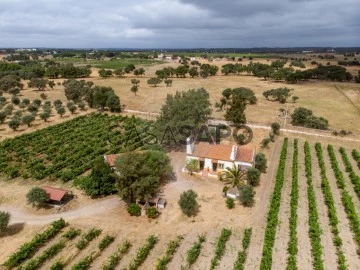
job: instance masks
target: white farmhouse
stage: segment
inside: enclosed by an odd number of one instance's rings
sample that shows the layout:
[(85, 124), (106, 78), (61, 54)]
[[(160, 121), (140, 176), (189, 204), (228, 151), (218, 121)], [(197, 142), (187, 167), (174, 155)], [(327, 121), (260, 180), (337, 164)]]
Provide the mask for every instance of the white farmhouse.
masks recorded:
[(234, 166), (242, 170), (247, 170), (254, 166), (255, 154), (255, 150), (253, 149), (235, 145), (228, 145), (210, 144), (206, 142), (196, 142), (198, 143), (191, 142), (191, 138), (188, 138), (187, 141), (186, 151), (187, 157), (186, 156), (187, 161), (194, 159), (199, 160), (200, 170), (203, 175), (212, 175), (216, 176), (218, 172), (227, 168), (231, 168)]

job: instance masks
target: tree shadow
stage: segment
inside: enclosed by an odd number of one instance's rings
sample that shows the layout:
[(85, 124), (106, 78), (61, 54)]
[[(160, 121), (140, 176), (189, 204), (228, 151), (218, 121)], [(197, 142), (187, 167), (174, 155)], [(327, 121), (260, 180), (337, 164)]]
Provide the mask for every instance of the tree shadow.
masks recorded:
[(6, 231), (2, 233), (0, 233), (0, 237), (7, 236), (11, 236), (19, 233), (24, 229), (25, 225), (25, 223), (17, 223), (9, 225)]

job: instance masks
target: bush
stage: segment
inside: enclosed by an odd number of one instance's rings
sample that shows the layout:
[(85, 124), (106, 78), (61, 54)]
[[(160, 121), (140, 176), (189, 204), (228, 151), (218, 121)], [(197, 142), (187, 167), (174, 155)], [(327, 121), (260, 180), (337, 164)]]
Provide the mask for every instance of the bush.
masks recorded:
[(230, 198), (227, 198), (226, 201), (226, 205), (228, 209), (232, 209), (236, 206), (235, 205), (234, 199)]
[(184, 192), (180, 195), (179, 203), (178, 201), (178, 203), (181, 209), (186, 216), (191, 217), (189, 216), (194, 216), (196, 213), (198, 208), (198, 204), (196, 200), (197, 196), (197, 195), (193, 190), (189, 190)]
[(257, 155), (256, 153), (255, 160), (255, 168), (259, 170), (260, 172), (265, 173), (267, 168), (267, 160), (264, 154), (262, 153), (258, 153)]
[(269, 148), (269, 145), (271, 141), (272, 140), (268, 137), (269, 138), (265, 138), (261, 141), (260, 146), (261, 144), (261, 148), (266, 149), (264, 148)]
[(158, 217), (159, 213), (155, 207), (151, 207), (147, 209), (146, 212), (148, 218), (154, 219)]
[(271, 124), (271, 128), (275, 135), (280, 135), (280, 124), (276, 122), (275, 122)]
[(254, 203), (254, 199), (255, 191), (254, 191), (252, 186), (248, 185), (240, 188), (239, 197), (240, 202), (245, 206), (251, 207)]
[(0, 211), (0, 233), (6, 231), (7, 228), (10, 220), (10, 214), (8, 212)]
[(195, 159), (192, 159), (188, 160), (185, 167), (187, 171), (188, 171), (190, 175), (193, 175), (194, 172), (198, 172), (200, 170), (199, 161)]
[(134, 203), (132, 203), (128, 206), (127, 210), (131, 217), (132, 216), (140, 216), (141, 214), (141, 208), (138, 204)]
[(113, 242), (114, 242), (115, 238), (115, 237), (108, 235), (106, 235), (100, 242), (98, 246), (100, 250), (101, 251), (102, 251), (107, 247)]
[(254, 187), (259, 185), (260, 181), (260, 170), (259, 170), (255, 168), (250, 168), (247, 172), (247, 178), (248, 184), (249, 184)]
[(27, 193), (26, 198), (27, 196), (27, 201), (28, 203), (34, 205), (32, 206), (38, 205), (36, 206), (41, 206), (48, 201), (48, 197), (46, 191), (38, 187), (34, 187)]

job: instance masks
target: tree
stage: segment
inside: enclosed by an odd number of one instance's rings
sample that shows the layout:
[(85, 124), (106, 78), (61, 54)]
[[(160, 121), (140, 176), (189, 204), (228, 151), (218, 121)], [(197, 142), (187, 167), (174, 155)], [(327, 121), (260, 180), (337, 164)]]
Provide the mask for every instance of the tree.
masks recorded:
[(209, 93), (203, 88), (198, 89), (192, 89), (185, 92), (178, 92), (177, 90), (176, 95), (168, 94), (164, 105), (162, 106), (160, 115), (155, 124), (163, 142), (166, 140), (170, 144), (177, 143), (184, 136), (180, 134), (180, 128), (187, 125), (195, 128), (196, 129), (205, 124), (211, 113), (209, 98)]
[(245, 100), (239, 97), (235, 96), (233, 98), (229, 108), (226, 110), (225, 117), (226, 120), (229, 121), (233, 122), (235, 125), (239, 125), (247, 123), (246, 122), (246, 118), (245, 113), (246, 105)]
[(10, 219), (10, 217), (11, 217), (9, 213), (4, 211), (0, 211), (0, 233), (2, 233), (6, 231), (7, 230)]
[(64, 107), (60, 106), (62, 107), (58, 107), (57, 109), (57, 113), (60, 115), (61, 118), (65, 113), (66, 111)]
[(39, 115), (42, 120), (44, 120), (45, 123), (50, 116), (50, 114), (46, 111), (43, 112), (39, 114), (41, 115)]
[(19, 87), (16, 87), (9, 89), (8, 93), (14, 95), (16, 95), (20, 94), (20, 88)]
[(255, 168), (257, 169), (261, 172), (265, 173), (267, 168), (267, 160), (264, 154), (263, 153), (259, 153), (255, 155)]
[(107, 107), (109, 108), (110, 112), (117, 112), (117, 113), (121, 112), (121, 107), (120, 100), (118, 96), (114, 94), (110, 94), (107, 99), (106, 104)]
[(20, 126), (20, 122), (18, 118), (14, 118), (10, 120), (8, 124), (11, 129), (13, 129), (13, 131), (16, 131), (19, 126)]
[(260, 181), (260, 174), (261, 174), (259, 170), (255, 168), (249, 168), (247, 172), (247, 181), (249, 185), (254, 186), (254, 187), (259, 185)]
[(237, 187), (242, 185), (246, 185), (244, 181), (246, 177), (246, 171), (242, 170), (238, 168), (235, 165), (231, 168), (227, 167), (226, 170), (220, 172), (219, 176), (219, 180), (225, 182), (225, 184), (231, 185), (233, 187)]
[(136, 76), (140, 76), (145, 75), (145, 69), (144, 68), (141, 68), (134, 70), (134, 75)]
[(197, 211), (199, 206), (196, 199), (197, 198), (197, 194), (192, 190), (189, 190), (182, 193), (181, 194), (178, 203), (182, 211), (186, 216), (190, 217), (195, 215)]
[(67, 105), (67, 107), (71, 113), (72, 114), (74, 114), (77, 109), (76, 105), (73, 103), (69, 102)]
[(1, 124), (4, 123), (5, 119), (6, 121), (7, 113), (4, 111), (0, 111), (0, 122)]
[(107, 78), (112, 76), (113, 75), (111, 70), (100, 69), (99, 72), (99, 76), (103, 78)]
[(147, 83), (150, 85), (155, 86), (153, 87), (158, 87), (156, 86), (162, 82), (163, 81), (159, 78), (155, 77), (148, 79)]
[(293, 89), (291, 89), (284, 87), (286, 88), (279, 88), (268, 90), (264, 92), (263, 93), (264, 97), (269, 100), (275, 101), (279, 101), (281, 103), (285, 103), (287, 99), (287, 98), (291, 96), (291, 91), (293, 91)]
[(291, 122), (293, 126), (301, 126), (309, 128), (320, 129), (325, 130), (327, 129), (329, 124), (327, 119), (326, 119), (322, 117), (318, 117), (314, 116), (312, 111), (308, 109), (302, 107), (296, 108), (291, 116), (292, 120)]
[(78, 106), (82, 112), (83, 111), (85, 110), (85, 106), (86, 106), (84, 102), (80, 101), (78, 104)]
[(53, 81), (48, 81), (48, 85), (53, 91), (54, 85), (55, 87), (55, 82)]
[(11, 89), (16, 87), (20, 87), (21, 81), (20, 77), (19, 77), (15, 75), (6, 75), (8, 76), (1, 77), (0, 80), (0, 90), (2, 90), (5, 92), (9, 91)]
[(115, 162), (117, 171), (122, 172), (117, 177), (117, 185), (121, 198), (126, 201), (131, 203), (136, 201), (136, 199), (147, 200), (156, 195), (158, 191), (163, 178), (172, 171), (169, 158), (164, 152), (160, 151), (149, 150), (142, 153), (138, 152), (129, 152), (119, 157)]
[(271, 124), (271, 128), (275, 135), (280, 135), (280, 124), (276, 122), (275, 122)]
[(44, 93), (41, 93), (40, 96), (43, 100), (46, 100), (48, 96)]
[(93, 105), (96, 107), (98, 107), (103, 111), (106, 106), (107, 100), (109, 95), (114, 95), (114, 92), (112, 88), (110, 87), (104, 87), (96, 86), (93, 90)]
[(136, 97), (136, 93), (138, 92), (138, 86), (137, 85), (133, 85), (130, 90), (130, 91), (134, 93)]
[(92, 89), (93, 83), (91, 82), (87, 82), (84, 80), (79, 80), (71, 79), (63, 82), (65, 93), (67, 100), (77, 103), (82, 100), (85, 96), (90, 94), (91, 92), (92, 94)]
[(61, 107), (63, 103), (62, 102), (62, 101), (58, 99), (59, 100), (55, 100), (53, 104), (54, 104), (55, 108)]
[(268, 136), (267, 138), (264, 138), (260, 143), (262, 149), (266, 149), (269, 148), (269, 143), (270, 145), (271, 140)]
[(90, 175), (83, 178), (81, 184), (80, 183), (81, 188), (85, 191), (86, 195), (93, 197), (104, 196), (112, 194), (116, 192), (116, 188), (115, 183), (116, 183), (116, 179), (110, 168), (108, 164), (104, 162), (104, 160), (100, 159), (95, 161)]
[(298, 96), (292, 96), (292, 100), (294, 104), (299, 98)]
[(125, 73), (123, 69), (121, 68), (116, 69), (114, 70), (114, 74), (119, 77), (123, 76)]
[(31, 88), (37, 88), (39, 92), (40, 91), (44, 91), (46, 87), (47, 83), (48, 85), (48, 80), (40, 78), (31, 78), (30, 82), (28, 82), (28, 87)]
[(166, 84), (166, 87), (171, 87), (172, 85), (173, 80), (169, 79), (167, 79), (163, 82)]
[(193, 175), (194, 172), (198, 172), (200, 169), (199, 165), (199, 161), (195, 159), (191, 159), (189, 160), (188, 160), (185, 167), (187, 171), (188, 171), (190, 175)]
[(32, 122), (36, 119), (35, 118), (34, 115), (30, 114), (26, 114), (28, 115), (23, 116), (22, 121), (23, 123), (28, 125), (28, 127), (30, 127)]
[(140, 82), (140, 80), (136, 79), (131, 79), (131, 83), (136, 86), (138, 86)]
[(44, 190), (39, 187), (34, 187), (26, 194), (28, 204), (32, 204), (34, 206), (40, 207), (44, 205), (48, 200), (48, 196), (45, 190)]
[(255, 192), (252, 186), (251, 185), (247, 185), (242, 187), (239, 189), (239, 200), (244, 206), (248, 206), (248, 207), (253, 205), (254, 204), (254, 200)]
[(192, 78), (200, 76), (199, 75), (198, 68), (196, 67), (191, 67), (188, 71), (189, 74)]
[(20, 99), (16, 96), (12, 96), (11, 100), (12, 104), (17, 105), (21, 104), (20, 103)]

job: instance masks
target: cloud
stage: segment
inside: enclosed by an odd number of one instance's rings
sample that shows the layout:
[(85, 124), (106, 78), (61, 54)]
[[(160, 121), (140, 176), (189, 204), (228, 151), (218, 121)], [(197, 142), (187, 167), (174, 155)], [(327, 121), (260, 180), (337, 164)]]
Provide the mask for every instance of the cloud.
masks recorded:
[(358, 17), (360, 7), (357, 0), (280, 0), (276, 1), (256, 0), (235, 1), (231, 0), (155, 0), (151, 1), (141, 0), (104, 0), (99, 2), (80, 0), (76, 1), (72, 0), (0, 0), (0, 47), (123, 47), (134, 47), (138, 48), (155, 47), (161, 48), (192, 47), (266, 47), (309, 46), (360, 46), (360, 21)]

